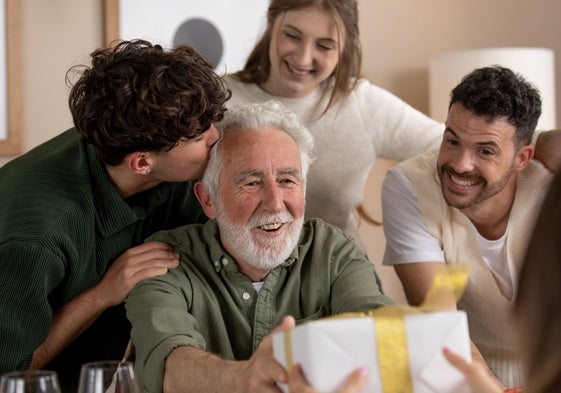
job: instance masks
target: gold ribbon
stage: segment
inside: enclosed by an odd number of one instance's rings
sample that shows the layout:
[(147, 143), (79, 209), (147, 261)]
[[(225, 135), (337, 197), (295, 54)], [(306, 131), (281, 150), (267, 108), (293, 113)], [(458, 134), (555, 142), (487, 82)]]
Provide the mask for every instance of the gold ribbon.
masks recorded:
[(436, 271), (424, 301), (419, 307), (403, 306), (388, 306), (382, 307), (372, 313), (375, 318), (375, 326), (378, 349), (378, 360), (380, 375), (384, 393), (413, 393), (413, 385), (410, 370), (407, 339), (405, 324), (403, 315), (431, 311), (453, 309), (463, 293), (468, 280), (468, 265), (441, 265)]
[[(410, 370), (406, 330), (403, 315), (421, 312), (454, 309), (456, 302), (460, 299), (467, 284), (469, 270), (469, 266), (464, 264), (456, 264), (452, 265), (443, 265), (437, 268), (430, 287), (423, 303), (418, 308), (406, 305), (399, 305), (385, 306), (373, 311), (363, 312), (352, 312), (335, 315), (327, 318), (375, 317), (375, 334), (377, 341), (378, 351), (377, 355), (381, 381), (384, 393), (413, 393), (413, 387)], [(292, 368), (293, 362), (291, 335), (289, 331), (284, 331), (284, 342), (286, 362), (288, 371)]]

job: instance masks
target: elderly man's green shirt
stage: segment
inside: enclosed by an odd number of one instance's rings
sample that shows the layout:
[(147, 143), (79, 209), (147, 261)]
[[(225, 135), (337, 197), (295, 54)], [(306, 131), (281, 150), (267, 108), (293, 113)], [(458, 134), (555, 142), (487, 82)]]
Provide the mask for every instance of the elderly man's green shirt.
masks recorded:
[(297, 323), (343, 312), (370, 310), (393, 302), (381, 293), (376, 283), (374, 266), (348, 236), (338, 229), (316, 218), (305, 224), (296, 249), (285, 263), (269, 272), (259, 292), (255, 290), (250, 279), (239, 271), (237, 265), (221, 246), (216, 222), (212, 219), (203, 225), (188, 225), (169, 231), (162, 231), (149, 238), (170, 243), (181, 255), (180, 266), (163, 276), (144, 280), (131, 293), (126, 303), (127, 315), (132, 324), (132, 339), (136, 349), (136, 368), (144, 391), (161, 392), (165, 359), (174, 348), (181, 346), (195, 346), (219, 355), (226, 359), (244, 360), (249, 358), (260, 342), (287, 315), (295, 316)]

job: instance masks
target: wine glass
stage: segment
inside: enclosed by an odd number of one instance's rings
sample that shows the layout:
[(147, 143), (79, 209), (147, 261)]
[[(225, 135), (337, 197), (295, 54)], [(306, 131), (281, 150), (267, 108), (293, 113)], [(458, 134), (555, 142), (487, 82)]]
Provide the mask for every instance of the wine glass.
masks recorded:
[(43, 370), (29, 370), (27, 371), (16, 371), (3, 374), (0, 379), (0, 393), (61, 393), (60, 386), (58, 379), (57, 373), (53, 371)]
[(137, 379), (136, 379), (132, 363), (127, 361), (116, 361), (102, 361), (87, 363), (82, 366), (79, 381), (78, 393), (139, 393), (140, 391)]

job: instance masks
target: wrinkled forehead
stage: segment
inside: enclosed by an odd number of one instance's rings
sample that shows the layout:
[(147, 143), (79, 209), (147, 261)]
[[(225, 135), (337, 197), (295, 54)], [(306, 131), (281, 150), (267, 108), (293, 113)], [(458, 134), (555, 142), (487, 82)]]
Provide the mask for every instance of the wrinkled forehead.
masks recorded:
[(301, 169), (301, 159), (299, 150), (296, 143), (288, 133), (275, 128), (269, 127), (258, 129), (238, 129), (234, 131), (225, 132), (220, 143), (219, 152), (224, 162), (223, 170), (237, 168), (245, 170), (253, 165), (254, 169), (265, 168), (294, 166)]

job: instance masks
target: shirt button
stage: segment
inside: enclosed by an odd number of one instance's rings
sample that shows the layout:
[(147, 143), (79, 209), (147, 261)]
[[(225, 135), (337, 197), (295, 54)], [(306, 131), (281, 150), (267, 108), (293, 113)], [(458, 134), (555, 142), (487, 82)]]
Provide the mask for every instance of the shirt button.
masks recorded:
[(223, 257), (221, 261), (224, 266), (228, 265), (229, 261), (228, 260), (226, 257)]
[(217, 261), (214, 261), (214, 266), (217, 267), (221, 264)]
[(245, 300), (249, 300), (251, 296), (250, 295), (249, 293), (245, 292), (242, 294), (242, 298)]

